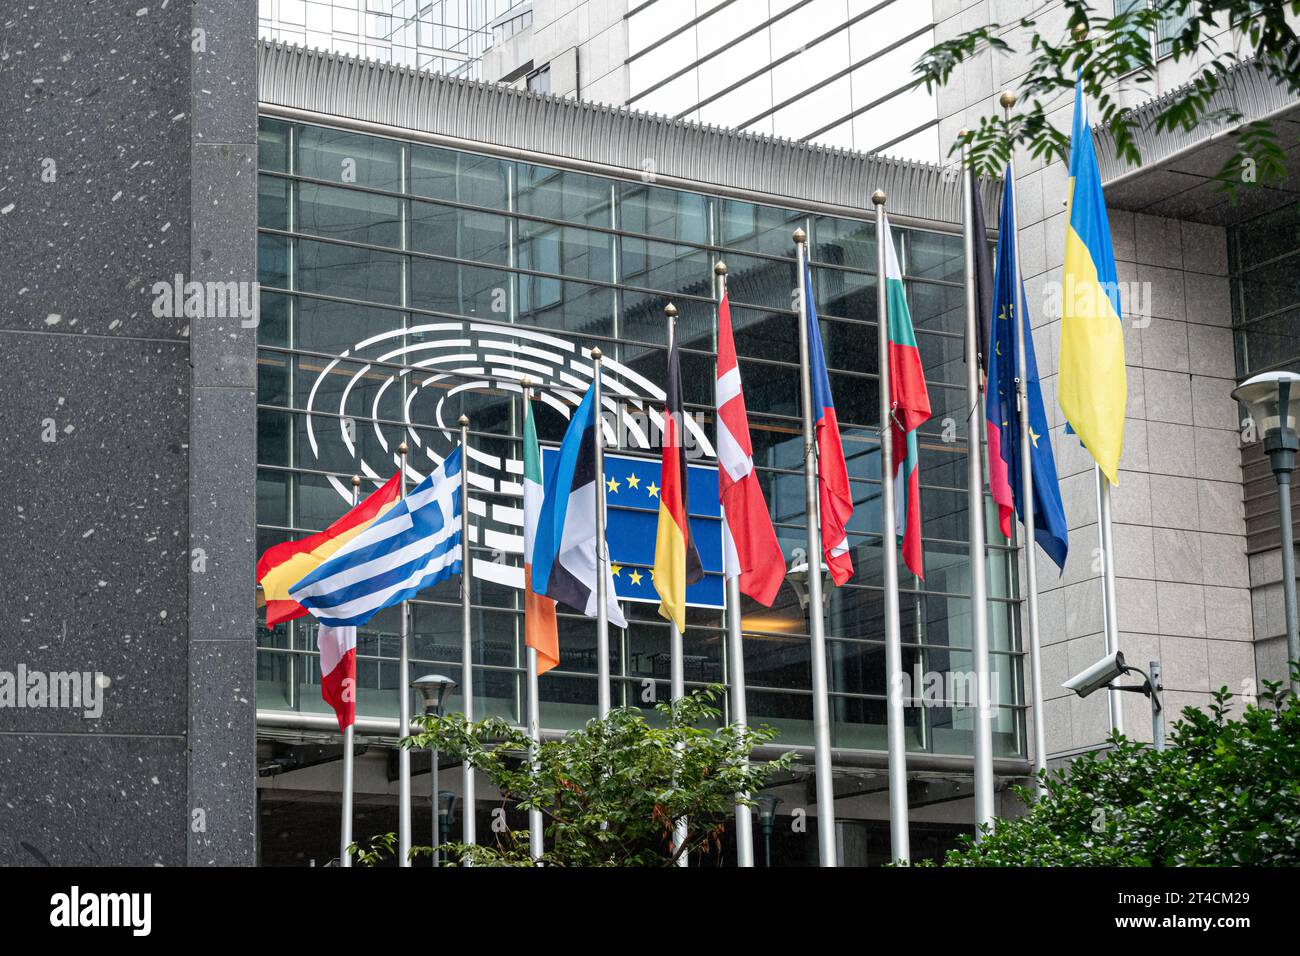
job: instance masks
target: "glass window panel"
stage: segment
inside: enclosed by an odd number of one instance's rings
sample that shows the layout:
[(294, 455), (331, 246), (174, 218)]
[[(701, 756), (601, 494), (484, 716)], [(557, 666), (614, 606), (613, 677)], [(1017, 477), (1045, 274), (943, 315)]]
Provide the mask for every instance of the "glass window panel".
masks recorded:
[(804, 223), (804, 215), (795, 211), (722, 198), (719, 202), (720, 243), (724, 246), (738, 250), (790, 257), (793, 265), (794, 253), (793, 230)]
[(303, 240), (297, 243), (298, 257), (298, 288), (305, 292), (376, 302), (400, 303), (401, 269), (402, 257), (394, 254), (361, 248)]
[(258, 330), (258, 344), (276, 346), (289, 346), (289, 295), (262, 290), (259, 297)]
[(577, 278), (613, 282), (613, 238), (609, 233), (519, 220), (518, 263), (520, 268)]
[(526, 215), (581, 224), (611, 227), (613, 187), (612, 181), (577, 173), (526, 164), (517, 164), (517, 210)]
[(297, 186), (297, 202), (296, 223), (298, 231), (323, 237), (399, 248), (401, 244), (401, 201), (395, 198), (354, 190), (302, 183)]
[(414, 195), (504, 210), (508, 208), (509, 178), (509, 162), (494, 158), (415, 144), (411, 149), (411, 190)]
[(512, 276), (503, 270), (459, 264), (429, 259), (413, 258), (410, 263), (411, 280), (410, 291), (410, 303), (412, 307), (466, 316), (506, 317)]
[[(304, 296), (295, 299), (295, 346), (301, 350), (331, 354), (338, 354), (375, 335), (402, 328), (404, 324), (404, 313), (394, 309), (360, 306), (350, 303)], [(375, 346), (377, 355), (400, 347), (401, 339), (395, 338), (383, 345)]]
[(401, 144), (393, 140), (313, 126), (299, 126), (296, 139), (297, 172), (304, 177), (391, 191), (401, 190)]
[(686, 242), (704, 244), (708, 242), (708, 198), (699, 194), (642, 184), (621, 183), (618, 187), (620, 228), (626, 231)]
[(467, 259), (503, 266), (509, 264), (509, 234), (510, 220), (506, 217), (434, 204), (413, 201), (410, 205), (410, 250), (461, 259)]
[(288, 160), (289, 124), (278, 120), (262, 117), (259, 119), (258, 140), (258, 161), (260, 169), (284, 172), (288, 172)]
[(258, 183), (258, 224), (260, 228), (285, 230), (289, 229), (288, 214), (288, 202), (290, 191), (289, 181), (276, 176), (260, 176)]
[(289, 240), (285, 237), (258, 233), (258, 244), (259, 284), (264, 287), (269, 286), (280, 288), (289, 288), (288, 267)]

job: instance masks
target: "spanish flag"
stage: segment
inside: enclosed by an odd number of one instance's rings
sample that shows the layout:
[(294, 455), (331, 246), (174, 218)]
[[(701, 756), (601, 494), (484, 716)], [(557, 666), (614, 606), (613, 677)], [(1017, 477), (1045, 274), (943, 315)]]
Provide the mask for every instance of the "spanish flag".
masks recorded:
[(1112, 484), (1117, 484), (1118, 466), (1122, 451), (1126, 395), (1125, 354), (1118, 283), (1106, 208), (1080, 79), (1077, 83), (1070, 153), (1068, 210), (1063, 275), (1062, 313), (1058, 399), (1071, 431), (1075, 432)]
[(653, 580), (661, 599), (659, 614), (675, 624), (679, 631), (685, 631), (686, 587), (702, 579), (702, 566), (690, 532), (688, 517), (687, 467), (681, 440), (683, 413), (678, 346), (675, 335), (669, 350), (666, 404), (662, 434), (663, 446), (659, 495), (660, 499)]
[(289, 590), (345, 544), (372, 524), (398, 500), (401, 492), (399, 472), (366, 498), (323, 531), (300, 540), (281, 543), (270, 548), (259, 559), (255, 575), (262, 588), (260, 599), (266, 606), (266, 625), (269, 629), (277, 624), (307, 614), (306, 609), (289, 597)]

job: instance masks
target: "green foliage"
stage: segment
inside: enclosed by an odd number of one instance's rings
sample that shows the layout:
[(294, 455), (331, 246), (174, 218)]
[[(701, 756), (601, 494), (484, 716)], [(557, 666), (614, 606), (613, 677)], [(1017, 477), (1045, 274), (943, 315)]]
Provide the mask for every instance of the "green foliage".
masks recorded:
[(1116, 734), (1108, 751), (1087, 753), (1045, 779), (1047, 792), (1040, 798), (1029, 788), (1016, 788), (1030, 809), (1022, 818), (998, 821), (979, 843), (968, 837), (946, 857), (945, 866), (1149, 866), (1300, 865), (1300, 700), (1271, 682), (1257, 706), (1247, 703), (1239, 719), (1230, 718), (1231, 696), (1225, 688), (1216, 693), (1209, 713), (1189, 707), (1169, 734), (1168, 749), (1160, 752)]
[[(777, 736), (769, 727), (742, 729), (735, 725), (714, 726), (720, 713), (712, 704), (723, 688), (714, 686), (656, 708), (666, 722), (653, 727), (636, 707), (614, 710), (604, 720), (592, 719), (581, 729), (537, 747), (534, 773), (529, 764), (530, 740), (525, 732), (494, 716), (471, 724), (460, 714), (416, 719), (422, 730), (401, 742), (404, 746), (429, 748), (469, 762), (501, 790), (502, 805), (542, 811), (549, 848), (541, 863), (548, 866), (672, 866), (680, 854), (716, 850), (725, 827), (734, 819), (736, 793), (758, 793), (774, 774), (789, 767), (793, 753), (763, 764), (750, 764), (751, 750)], [(531, 866), (527, 832), (496, 833), (494, 845), (450, 844), (442, 847), (445, 858), (478, 866)], [(686, 837), (679, 848), (672, 845), (673, 828), (681, 820), (687, 821)], [(412, 849), (412, 856), (432, 852), (426, 847)]]
[[(1067, 21), (1059, 33), (1049, 33), (1033, 16), (972, 30), (930, 48), (914, 66), (915, 84), (931, 90), (947, 83), (956, 67), (990, 52), (996, 56), (1028, 56), (1027, 72), (1018, 91), (1018, 107), (1006, 116), (985, 116), (952, 150), (970, 145), (971, 165), (980, 175), (999, 175), (1017, 145), (1046, 161), (1066, 161), (1070, 136), (1050, 123), (1047, 115), (1069, 102), (1078, 75), (1095, 111), (1089, 117), (1110, 132), (1117, 155), (1133, 167), (1143, 162), (1136, 141), (1144, 120), (1116, 97), (1114, 82), (1123, 77), (1127, 86), (1153, 83), (1158, 59), (1151, 37), (1162, 24), (1180, 25), (1161, 53), (1176, 61), (1193, 61), (1196, 67), (1187, 85), (1164, 97), (1150, 121), (1153, 132), (1230, 129), (1234, 148), (1216, 177), (1232, 196), (1242, 187), (1284, 178), (1287, 157), (1266, 123), (1247, 124), (1231, 93), (1236, 67), (1252, 64), (1293, 95), (1300, 94), (1300, 42), (1285, 16), (1300, 15), (1300, 0), (1260, 4), (1253, 0), (1166, 0), (1110, 16), (1111, 3), (1103, 3), (1104, 15), (1085, 0), (1063, 0)], [(1239, 45), (1218, 33), (1226, 23), (1236, 24), (1242, 38)], [(1027, 44), (1014, 42), (1027, 35)]]

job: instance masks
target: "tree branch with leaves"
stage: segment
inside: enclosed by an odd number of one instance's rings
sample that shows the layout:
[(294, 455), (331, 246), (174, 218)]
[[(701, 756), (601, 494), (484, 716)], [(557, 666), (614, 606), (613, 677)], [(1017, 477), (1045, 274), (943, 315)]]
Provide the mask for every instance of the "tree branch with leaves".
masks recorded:
[[(1300, 16), (1300, 0), (1260, 3), (1255, 0), (1165, 0), (1105, 16), (1086, 0), (1061, 0), (1067, 17), (1062, 34), (1049, 34), (1033, 15), (977, 28), (935, 45), (914, 65), (915, 84), (931, 91), (948, 84), (958, 68), (985, 54), (1008, 56), (1027, 51), (1030, 66), (1019, 82), (1019, 108), (1006, 115), (984, 116), (954, 144), (953, 153), (970, 146), (970, 165), (981, 175), (998, 176), (1017, 145), (1044, 162), (1067, 161), (1070, 135), (1049, 122), (1049, 115), (1079, 82), (1094, 107), (1093, 119), (1110, 135), (1117, 156), (1132, 167), (1143, 163), (1138, 141), (1140, 132), (1169, 133), (1207, 127), (1229, 130), (1234, 148), (1216, 177), (1232, 195), (1244, 185), (1284, 178), (1287, 156), (1267, 120), (1248, 121), (1231, 92), (1245, 70), (1257, 70), (1292, 95), (1300, 95), (1300, 43), (1286, 15)], [(1155, 84), (1159, 58), (1197, 63), (1189, 82), (1162, 98), (1152, 111), (1141, 111), (1120, 102), (1118, 84)], [(1167, 46), (1159, 51), (1152, 39), (1163, 29)]]

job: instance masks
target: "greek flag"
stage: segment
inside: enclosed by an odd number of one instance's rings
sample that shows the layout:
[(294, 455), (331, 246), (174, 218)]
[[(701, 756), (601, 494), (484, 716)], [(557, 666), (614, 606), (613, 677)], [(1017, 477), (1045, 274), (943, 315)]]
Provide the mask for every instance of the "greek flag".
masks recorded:
[(362, 626), (379, 611), (413, 597), (416, 593), (462, 572), (461, 499), (463, 450), (458, 447), (440, 466), (379, 519), (290, 589), (290, 596), (328, 627)]

